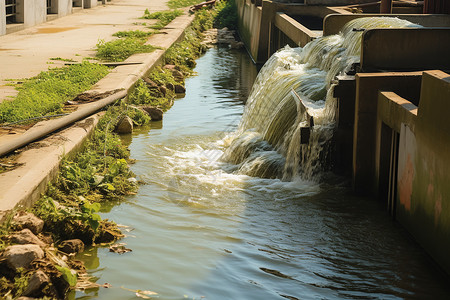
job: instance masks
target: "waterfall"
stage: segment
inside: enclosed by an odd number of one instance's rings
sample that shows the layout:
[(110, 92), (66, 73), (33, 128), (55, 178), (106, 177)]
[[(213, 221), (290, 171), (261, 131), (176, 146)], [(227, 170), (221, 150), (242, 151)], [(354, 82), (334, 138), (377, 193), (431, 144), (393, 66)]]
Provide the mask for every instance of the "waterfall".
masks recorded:
[(287, 46), (272, 55), (259, 72), (249, 97), (238, 129), (233, 135), (229, 146), (221, 159), (236, 165), (236, 172), (252, 176), (290, 180), (297, 175), (308, 180), (319, 180), (322, 173), (329, 165), (335, 121), (336, 99), (333, 98), (333, 86), (332, 82), (336, 75), (348, 72), (354, 63), (358, 63), (360, 59), (362, 29), (385, 28), (419, 27), (407, 21), (389, 17), (372, 17), (352, 20), (345, 25), (340, 34), (317, 38), (309, 43), (303, 48), (292, 48)]

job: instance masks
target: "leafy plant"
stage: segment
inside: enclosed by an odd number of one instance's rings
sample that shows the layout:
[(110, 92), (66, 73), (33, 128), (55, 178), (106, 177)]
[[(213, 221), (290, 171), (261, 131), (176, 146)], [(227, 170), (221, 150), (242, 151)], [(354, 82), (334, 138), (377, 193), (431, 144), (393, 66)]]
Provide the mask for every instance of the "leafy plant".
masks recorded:
[(146, 32), (138, 30), (134, 30), (136, 31), (120, 31), (113, 34), (113, 36), (115, 36), (119, 38), (129, 37), (130, 38), (145, 38), (150, 36), (154, 34), (154, 32)]
[(143, 19), (154, 19), (159, 20), (154, 24), (149, 26), (149, 28), (156, 29), (162, 29), (177, 17), (183, 14), (183, 10), (175, 10), (161, 11), (150, 13), (147, 8), (144, 13)]
[(101, 40), (96, 44), (97, 50), (96, 57), (100, 59), (105, 61), (109, 61), (118, 62), (123, 61), (133, 54), (140, 53), (148, 53), (153, 51), (157, 48), (151, 45), (145, 45), (146, 39), (142, 38), (130, 37), (126, 37), (128, 38), (119, 39), (107, 42)]

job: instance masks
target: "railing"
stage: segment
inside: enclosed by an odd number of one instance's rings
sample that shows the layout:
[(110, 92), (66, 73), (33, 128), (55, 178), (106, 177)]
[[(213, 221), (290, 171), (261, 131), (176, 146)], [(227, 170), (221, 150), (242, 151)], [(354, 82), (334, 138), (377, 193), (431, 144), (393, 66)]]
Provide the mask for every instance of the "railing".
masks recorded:
[(16, 21), (16, 0), (5, 0), (6, 16), (6, 23), (8, 24), (15, 23)]

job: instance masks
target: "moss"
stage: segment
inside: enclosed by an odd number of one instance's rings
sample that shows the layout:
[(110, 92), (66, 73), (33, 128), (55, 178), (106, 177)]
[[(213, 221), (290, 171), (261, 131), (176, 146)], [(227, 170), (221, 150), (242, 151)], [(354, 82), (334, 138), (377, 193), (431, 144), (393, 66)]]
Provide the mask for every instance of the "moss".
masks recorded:
[(100, 65), (87, 62), (81, 64), (73, 65), (67, 67), (51, 69), (45, 72), (41, 72), (38, 76), (26, 80), (18, 87), (19, 93), (13, 100), (0, 103), (0, 123), (11, 122), (62, 112), (65, 102), (71, 99), (80, 93), (88, 89), (94, 84), (108, 73), (108, 68)]

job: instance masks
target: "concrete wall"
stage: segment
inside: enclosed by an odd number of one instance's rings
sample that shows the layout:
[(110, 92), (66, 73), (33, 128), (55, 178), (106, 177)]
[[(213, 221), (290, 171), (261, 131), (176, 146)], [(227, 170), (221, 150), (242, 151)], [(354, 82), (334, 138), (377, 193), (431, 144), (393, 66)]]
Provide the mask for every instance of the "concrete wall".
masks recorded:
[(420, 93), (421, 72), (393, 72), (391, 73), (360, 73), (356, 74), (356, 82), (355, 113), (353, 139), (352, 181), (355, 192), (359, 194), (370, 195), (376, 195), (378, 192), (378, 182), (376, 162), (376, 148), (377, 108), (378, 91), (393, 91), (405, 98), (412, 99), (414, 103), (418, 103), (418, 96)]
[(349, 5), (353, 4), (370, 3), (375, 1), (373, 0), (304, 0), (304, 3), (308, 5), (323, 5), (334, 6)]
[(259, 42), (260, 28), (261, 24), (262, 8), (252, 4), (250, 1), (242, 0), (236, 0), (237, 10), (238, 8), (239, 24), (239, 33), (251, 56), (256, 63), (258, 54)]
[(72, 5), (73, 1), (71, 0), (54, 0), (52, 1), (51, 12), (53, 14), (57, 14), (59, 18), (60, 17), (65, 16), (72, 13)]
[(17, 0), (17, 7), (16, 5), (17, 10), (16, 21), (19, 23), (24, 23), (25, 27), (33, 26), (41, 23), (46, 22), (47, 11), (46, 4), (46, 0)]
[[(395, 217), (403, 225), (439, 264), (450, 275), (450, 171), (450, 124), (448, 120), (448, 113), (450, 109), (450, 75), (440, 71), (429, 71), (423, 73), (421, 85), (420, 100), (418, 107), (406, 99), (392, 93), (387, 92), (379, 94), (378, 122), (386, 124), (399, 134), (397, 184)], [(377, 134), (381, 135), (379, 125)], [(381, 147), (379, 142), (377, 148)]]
[(0, 1), (0, 35), (2, 35), (6, 34), (6, 18), (5, 5), (5, 1)]
[(96, 0), (84, 0), (84, 8), (91, 8), (97, 6), (98, 1)]
[(419, 24), (425, 27), (450, 27), (450, 15), (425, 15), (421, 14), (417, 15), (413, 14), (400, 15), (390, 14), (392, 15), (374, 14), (332, 14), (327, 16), (324, 20), (324, 35), (330, 35), (339, 33), (344, 25), (348, 22), (352, 20), (357, 18), (379, 16), (383, 16), (398, 17), (416, 24)]
[(369, 72), (379, 70), (394, 70), (398, 71), (407, 70), (420, 70), (435, 69), (450, 70), (450, 29), (440, 28), (392, 28), (390, 29), (384, 28), (382, 29), (373, 29), (367, 30), (363, 33), (361, 55), (361, 69), (365, 72)]

